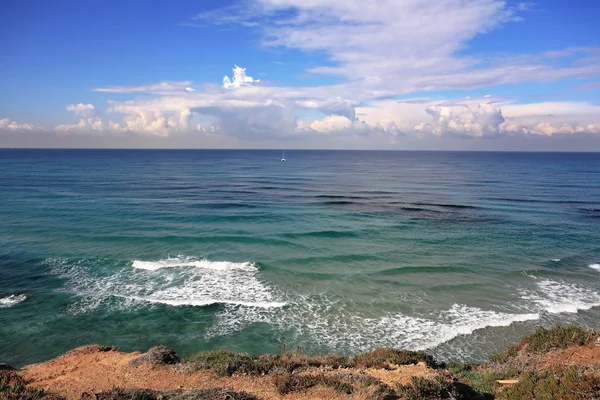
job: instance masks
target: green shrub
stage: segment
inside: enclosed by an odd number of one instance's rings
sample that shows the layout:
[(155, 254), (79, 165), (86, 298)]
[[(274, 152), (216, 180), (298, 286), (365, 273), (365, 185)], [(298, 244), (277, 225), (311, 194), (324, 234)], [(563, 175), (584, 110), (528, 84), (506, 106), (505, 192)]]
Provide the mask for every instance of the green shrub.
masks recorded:
[(291, 393), (304, 391), (312, 387), (319, 385), (330, 387), (341, 393), (352, 394), (354, 390), (353, 386), (338, 377), (312, 374), (280, 374), (275, 376), (274, 381), (277, 390), (279, 394), (284, 395)]
[(503, 364), (507, 362), (508, 360), (517, 356), (519, 352), (520, 346), (518, 345), (513, 345), (515, 346), (510, 346), (507, 350), (502, 353), (495, 353), (490, 356), (490, 361), (493, 362)]
[(426, 363), (429, 367), (436, 368), (439, 366), (434, 357), (426, 353), (403, 350), (399, 350), (391, 348), (378, 348), (371, 352), (359, 354), (350, 361), (352, 365), (359, 368), (386, 368), (389, 364), (402, 365), (407, 365), (416, 364), (420, 362)]
[(438, 377), (434, 379), (426, 379), (422, 377), (413, 377), (410, 385), (398, 385), (397, 390), (400, 397), (409, 400), (449, 399), (452, 398), (453, 388), (452, 383), (444, 380)]
[(497, 398), (505, 400), (521, 400), (525, 399), (548, 400), (558, 399), (567, 400), (571, 400), (598, 399), (600, 392), (600, 379), (597, 375), (586, 373), (576, 367), (568, 369), (562, 369), (540, 373), (531, 372), (523, 375), (516, 384), (503, 390), (498, 392)]
[(573, 325), (566, 326), (557, 326), (551, 329), (540, 327), (531, 335), (526, 337), (522, 340), (522, 343), (527, 345), (526, 351), (530, 353), (540, 353), (559, 348), (566, 348), (572, 345), (584, 345), (597, 336), (597, 332)]
[(217, 350), (212, 352), (200, 353), (192, 356), (186, 360), (186, 364), (191, 365), (197, 369), (207, 369), (215, 371), (218, 375), (225, 376), (230, 376), (235, 373), (258, 374), (267, 373), (272, 367), (272, 360), (263, 360), (259, 361), (259, 358), (245, 353), (236, 353), (225, 350)]
[(0, 371), (0, 400), (39, 400), (47, 398), (48, 400), (50, 398), (58, 400), (64, 399), (60, 396), (47, 393), (44, 390), (27, 387), (25, 380), (14, 371)]
[(347, 358), (335, 355), (313, 356), (303, 354), (298, 352), (294, 353), (285, 353), (281, 355), (267, 354), (269, 355), (256, 356), (244, 353), (235, 353), (225, 350), (217, 350), (212, 352), (200, 353), (192, 356), (185, 360), (184, 365), (189, 369), (207, 369), (212, 370), (222, 376), (230, 376), (235, 373), (258, 375), (267, 374), (271, 372), (286, 372), (291, 373), (297, 369), (309, 367), (328, 367), (336, 369), (341, 367), (345, 367), (350, 365)]

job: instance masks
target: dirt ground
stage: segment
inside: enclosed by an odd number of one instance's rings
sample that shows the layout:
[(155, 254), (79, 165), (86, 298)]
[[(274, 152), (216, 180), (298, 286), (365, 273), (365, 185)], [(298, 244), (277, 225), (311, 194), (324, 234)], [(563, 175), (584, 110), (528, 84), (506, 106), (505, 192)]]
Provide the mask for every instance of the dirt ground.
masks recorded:
[[(72, 351), (49, 361), (28, 366), (22, 370), (22, 375), (34, 387), (65, 396), (68, 400), (80, 400), (85, 393), (91, 394), (116, 388), (165, 390), (174, 389), (194, 389), (212, 387), (224, 387), (253, 394), (264, 400), (287, 399), (292, 400), (315, 399), (365, 399), (365, 394), (358, 391), (349, 396), (335, 392), (332, 388), (316, 387), (302, 393), (294, 393), (283, 396), (276, 392), (272, 376), (244, 376), (220, 377), (209, 371), (201, 371), (190, 373), (180, 371), (177, 367), (166, 365), (154, 365), (147, 363), (130, 364), (132, 360), (140, 355), (140, 352), (125, 353), (117, 351), (101, 351), (99, 346), (86, 346)], [(344, 369), (325, 372), (327, 374), (368, 374), (393, 387), (397, 383), (408, 384), (413, 376), (432, 377), (437, 373), (421, 362), (417, 365), (403, 366), (391, 370), (377, 369)]]

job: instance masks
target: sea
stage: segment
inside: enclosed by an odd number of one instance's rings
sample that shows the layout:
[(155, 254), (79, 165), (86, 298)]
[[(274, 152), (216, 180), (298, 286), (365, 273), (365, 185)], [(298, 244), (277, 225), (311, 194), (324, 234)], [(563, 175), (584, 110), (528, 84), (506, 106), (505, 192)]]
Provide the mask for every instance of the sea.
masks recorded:
[(173, 347), (181, 356), (220, 348), (257, 354), (299, 350), (312, 354), (333, 352), (350, 355), (382, 347), (427, 351), (442, 360), (482, 361), (539, 327), (573, 323), (600, 329), (600, 153), (345, 151), (285, 151), (285, 163), (280, 150), (49, 150), (1, 149), (0, 154), (0, 361), (20, 366), (49, 359), (78, 346), (95, 343), (118, 346), (123, 351), (144, 350), (159, 343)]

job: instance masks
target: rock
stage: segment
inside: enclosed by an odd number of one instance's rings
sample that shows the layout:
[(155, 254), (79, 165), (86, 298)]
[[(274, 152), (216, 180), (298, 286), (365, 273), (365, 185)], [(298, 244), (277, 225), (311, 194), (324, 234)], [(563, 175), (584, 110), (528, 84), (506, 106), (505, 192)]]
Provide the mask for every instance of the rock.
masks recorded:
[(174, 350), (166, 346), (162, 345), (150, 348), (149, 350), (133, 360), (131, 362), (137, 363), (143, 361), (148, 362), (152, 364), (159, 365), (171, 365), (178, 364), (181, 360), (180, 358)]
[(0, 371), (13, 371), (17, 369), (15, 368), (10, 365), (6, 363), (0, 363)]

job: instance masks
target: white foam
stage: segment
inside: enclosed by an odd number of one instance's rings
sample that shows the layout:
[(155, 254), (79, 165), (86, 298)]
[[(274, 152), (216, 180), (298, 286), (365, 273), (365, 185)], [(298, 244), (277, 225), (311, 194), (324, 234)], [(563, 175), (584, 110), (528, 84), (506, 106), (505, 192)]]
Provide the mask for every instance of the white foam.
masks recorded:
[(600, 271), (600, 264), (594, 263), (596, 264), (590, 264), (589, 267), (590, 268)]
[(289, 303), (285, 309), (255, 310), (226, 308), (218, 313), (217, 324), (208, 331), (207, 337), (229, 335), (253, 323), (261, 322), (273, 325), (289, 340), (289, 335), (295, 336), (295, 343), (309, 343), (314, 346), (331, 350), (352, 352), (371, 350), (376, 347), (393, 347), (414, 350), (422, 350), (432, 348), (461, 335), (468, 335), (479, 329), (489, 327), (508, 326), (515, 322), (539, 319), (539, 313), (514, 314), (492, 311), (456, 304), (449, 309), (428, 317), (409, 316), (399, 313), (389, 313), (379, 316), (357, 311), (352, 304), (343, 305), (328, 299), (323, 294), (312, 298), (305, 298), (295, 303)]
[(545, 311), (553, 314), (568, 313), (576, 313), (581, 310), (587, 310), (600, 305), (600, 294), (592, 289), (575, 284), (562, 281), (556, 281), (548, 279), (539, 279), (536, 283), (536, 288), (532, 291), (522, 291), (522, 299), (534, 302), (534, 308), (538, 311)]
[(155, 261), (148, 261), (134, 260), (132, 263), (132, 268), (141, 269), (154, 271), (165, 268), (175, 268), (190, 267), (206, 269), (221, 270), (254, 270), (256, 267), (254, 263), (244, 262), (239, 263), (224, 261), (211, 261), (204, 259), (199, 259), (191, 257), (180, 256), (176, 257)]
[(552, 259), (553, 262), (559, 262), (562, 260), (559, 258), (555, 259)]
[[(239, 307), (270, 308), (283, 307), (285, 303), (271, 286), (263, 281), (258, 268), (252, 263), (216, 262), (179, 256), (159, 261), (135, 261), (131, 264), (135, 269), (125, 268), (121, 265), (98, 267), (94, 261), (47, 260), (53, 265), (53, 271), (68, 280), (68, 290), (82, 297), (81, 301), (70, 310), (75, 313), (91, 312), (99, 307), (120, 308), (128, 308), (142, 304), (163, 304), (173, 306), (206, 306), (214, 304), (221, 304)], [(136, 273), (136, 269), (152, 270), (152, 273)], [(97, 264), (105, 264), (104, 260)]]
[(20, 295), (11, 295), (6, 297), (0, 298), (0, 308), (8, 308), (13, 306), (26, 300), (27, 300), (27, 296), (23, 294), (18, 294)]

